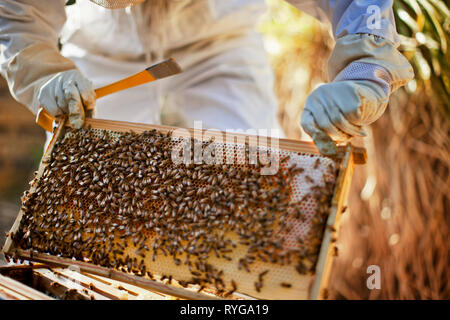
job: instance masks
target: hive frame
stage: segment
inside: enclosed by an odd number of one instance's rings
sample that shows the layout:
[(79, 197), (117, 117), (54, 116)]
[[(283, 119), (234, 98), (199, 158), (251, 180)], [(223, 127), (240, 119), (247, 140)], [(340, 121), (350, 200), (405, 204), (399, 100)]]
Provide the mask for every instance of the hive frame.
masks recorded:
[[(309, 299), (327, 299), (327, 291), (336, 243), (332, 242), (332, 238), (337, 238), (342, 214), (346, 206), (355, 164), (364, 164), (366, 160), (366, 151), (362, 148), (357, 148), (349, 144), (344, 147), (339, 147), (339, 153), (342, 159), (339, 165), (339, 174), (337, 178), (329, 215), (322, 241), (315, 272), (310, 284)], [(12, 239), (12, 234), (18, 230), (24, 212), (21, 209), (8, 235), (2, 251), (7, 255), (20, 259), (39, 262), (58, 267), (75, 267), (84, 272), (105, 277), (180, 298), (197, 300), (220, 299), (220, 297), (204, 294), (136, 276), (112, 269), (76, 260), (16, 248)], [(86, 127), (122, 132), (131, 130), (138, 133), (148, 130), (156, 129), (163, 133), (179, 129), (173, 127), (94, 119), (87, 119), (85, 123)], [(64, 132), (68, 125), (65, 118), (56, 118), (55, 125), (52, 138), (45, 152), (36, 175), (36, 180), (42, 175), (50, 157), (54, 146)], [(319, 154), (317, 148), (310, 142), (286, 139), (279, 139), (279, 149), (304, 153)], [(36, 184), (31, 184), (30, 194), (36, 189)], [(235, 136), (247, 137), (251, 138), (251, 135), (235, 134)], [(187, 133), (192, 136), (194, 129), (187, 129)], [(267, 144), (270, 145), (270, 137)]]
[(44, 264), (36, 263), (31, 265), (24, 264), (18, 265), (0, 266), (0, 298), (7, 298), (18, 300), (46, 300), (55, 297), (60, 299), (77, 300), (139, 300), (144, 299), (159, 300), (163, 299), (166, 300), (173, 299), (173, 297), (131, 285), (123, 282), (115, 281), (111, 279), (83, 272), (77, 272), (68, 268), (51, 268)]

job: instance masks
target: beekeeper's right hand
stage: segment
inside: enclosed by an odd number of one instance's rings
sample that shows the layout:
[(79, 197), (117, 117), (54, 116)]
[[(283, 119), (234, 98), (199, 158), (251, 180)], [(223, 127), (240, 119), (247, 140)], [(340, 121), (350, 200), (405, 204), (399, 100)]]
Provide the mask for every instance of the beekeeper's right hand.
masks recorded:
[(81, 128), (85, 120), (85, 109), (95, 109), (95, 93), (91, 82), (87, 79), (77, 70), (71, 70), (60, 72), (51, 77), (48, 81), (43, 84), (39, 91), (38, 98), (39, 104), (50, 114), (54, 116), (67, 115), (71, 126), (78, 129)]

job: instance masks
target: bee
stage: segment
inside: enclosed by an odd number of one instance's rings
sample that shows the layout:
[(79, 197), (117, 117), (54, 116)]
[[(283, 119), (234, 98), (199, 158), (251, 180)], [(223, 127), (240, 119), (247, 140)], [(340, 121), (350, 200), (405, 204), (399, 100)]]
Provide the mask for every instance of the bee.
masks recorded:
[(305, 179), (307, 182), (312, 184), (313, 182), (314, 184), (314, 180), (309, 176), (307, 175), (306, 174)]
[(262, 284), (260, 282), (256, 282), (254, 283), (255, 289), (258, 293), (261, 292)]
[(202, 287), (201, 285), (197, 291), (198, 293), (202, 292), (205, 288), (206, 287), (202, 285)]
[(231, 290), (227, 292), (227, 296), (232, 295), (237, 289), (237, 285), (235, 281), (233, 280), (231, 280), (231, 284), (232, 288)]
[(266, 270), (262, 272), (258, 275), (259, 280), (262, 281), (264, 276), (270, 271), (268, 270)]
[(289, 161), (290, 160), (290, 156), (289, 155), (284, 157), (280, 160), (280, 163), (285, 163)]
[(333, 256), (338, 257), (338, 252), (339, 254), (338, 247), (337, 246), (334, 246)]
[(306, 273), (308, 269), (305, 264), (301, 261), (299, 261), (296, 267), (296, 271), (300, 274), (306, 274)]
[(291, 288), (292, 286), (292, 284), (284, 282), (283, 282), (279, 285), (281, 285), (281, 287), (287, 288)]
[(314, 164), (313, 168), (316, 169), (320, 166), (321, 163), (319, 158), (317, 158)]
[(322, 297), (325, 301), (326, 300), (329, 298), (329, 290), (326, 288), (325, 287), (322, 291)]
[(202, 274), (196, 271), (191, 271), (191, 274), (197, 277), (200, 277), (201, 275)]

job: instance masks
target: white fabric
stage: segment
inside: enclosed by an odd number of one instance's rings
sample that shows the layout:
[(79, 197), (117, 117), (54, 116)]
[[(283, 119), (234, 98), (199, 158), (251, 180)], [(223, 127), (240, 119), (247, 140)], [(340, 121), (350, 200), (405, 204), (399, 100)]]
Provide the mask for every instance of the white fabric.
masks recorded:
[[(87, 1), (78, 1), (73, 5), (67, 7), (67, 22), (62, 32), (62, 42), (74, 44), (90, 52), (120, 59), (139, 59), (147, 53), (151, 60), (146, 63), (161, 60), (167, 50), (178, 49), (205, 39), (212, 41), (225, 35), (240, 32), (244, 29), (253, 29), (260, 15), (266, 9), (265, 0), (183, 0), (169, 1), (169, 9), (157, 8), (161, 0), (147, 0), (146, 2), (132, 7), (128, 10), (109, 10)], [(310, 13), (323, 20), (328, 20), (332, 25), (336, 39), (349, 34), (364, 33), (378, 35), (398, 45), (398, 38), (395, 28), (395, 22), (392, 10), (392, 0), (361, 1), (343, 0), (287, 0), (301, 10)], [(380, 22), (378, 26), (373, 24), (371, 12), (367, 9), (373, 5), (378, 6)], [(149, 23), (149, 16), (157, 22)]]
[(331, 23), (335, 39), (354, 34), (369, 34), (378, 36), (390, 41), (394, 45), (398, 46), (400, 41), (396, 30), (394, 14), (392, 9), (394, 0), (285, 0), (301, 10), (310, 14), (318, 18), (323, 21), (327, 21)]
[(351, 64), (355, 62), (373, 64), (385, 69), (390, 74), (390, 84), (392, 92), (403, 86), (414, 77), (413, 68), (406, 58), (397, 50), (396, 45), (385, 39), (377, 36), (366, 34), (350, 35), (337, 39), (336, 44), (328, 63), (328, 76), (330, 81), (334, 80), (339, 73)]
[(184, 50), (188, 47), (206, 41), (213, 43), (227, 37), (238, 34), (242, 35), (254, 29), (256, 23), (266, 8), (265, 0), (178, 0), (172, 1), (148, 0), (128, 9), (109, 10), (88, 1), (78, 1), (73, 5), (67, 7), (67, 22), (61, 32), (61, 40), (63, 44), (70, 43), (88, 52), (120, 60), (141, 60), (147, 54), (147, 63), (153, 63), (162, 59), (172, 50)]
[[(96, 110), (95, 117), (101, 119), (147, 123), (159, 124), (160, 120), (156, 103), (156, 97), (155, 82), (132, 88), (103, 97), (96, 101)], [(76, 55), (70, 55), (66, 52), (65, 53), (76, 65), (86, 78), (89, 78), (95, 88), (101, 87), (141, 71), (148, 66), (143, 62), (122, 61), (119, 63), (115, 60), (101, 56), (93, 55), (87, 55), (83, 57)]]
[[(277, 102), (273, 90), (273, 76), (272, 71), (264, 54), (262, 39), (255, 33), (251, 33), (243, 40), (239, 38), (239, 47), (227, 50), (223, 53), (196, 63), (178, 75), (113, 94), (97, 100), (96, 117), (103, 119), (160, 124), (160, 112), (163, 107), (176, 111), (182, 126), (193, 127), (195, 121), (201, 120), (204, 128), (212, 128), (221, 130), (232, 129), (280, 129), (277, 119)], [(79, 53), (71, 55), (67, 51), (77, 53), (74, 48), (66, 48), (62, 51), (75, 63), (80, 71), (93, 82), (94, 87), (99, 87), (141, 70), (147, 66), (144, 62), (122, 62), (118, 64), (116, 60), (95, 55), (83, 56)]]
[(109, 9), (118, 9), (125, 8), (129, 6), (137, 4), (146, 0), (90, 0), (91, 2), (96, 3), (96, 4)]
[[(135, 6), (128, 10), (107, 10), (88, 1), (78, 1), (73, 5), (67, 7), (69, 18), (62, 31), (63, 55), (75, 63), (71, 68), (77, 67), (85, 77), (93, 82), (94, 87), (99, 87), (137, 72), (167, 56), (173, 56), (185, 71), (178, 76), (127, 90), (97, 100), (97, 118), (151, 123), (160, 123), (159, 112), (166, 104), (178, 111), (185, 126), (192, 126), (195, 120), (202, 120), (204, 127), (222, 129), (279, 128), (276, 115), (277, 104), (273, 89), (273, 76), (264, 51), (261, 36), (252, 31), (260, 14), (265, 8), (265, 2), (260, 0), (220, 1), (195, 1), (177, 0), (163, 25), (147, 31), (146, 20), (141, 16), (146, 10), (144, 4)], [(30, 12), (21, 24), (0, 21), (0, 30), (4, 31), (4, 44), (17, 40), (16, 35), (24, 36), (38, 34), (47, 22), (33, 16), (47, 11), (28, 0), (6, 1), (0, 7), (0, 17), (20, 15), (24, 10)], [(6, 71), (13, 54), (20, 54), (21, 44), (14, 46), (2, 45), (4, 67)], [(55, 32), (46, 34), (36, 41), (56, 42), (59, 24), (54, 24)], [(21, 100), (28, 105), (36, 104), (31, 94)], [(23, 27), (30, 18), (34, 18), (35, 26)], [(58, 1), (56, 7), (61, 10), (63, 1)], [(52, 12), (50, 19), (58, 15)], [(59, 15), (65, 19), (64, 11)], [(36, 105), (31, 109), (36, 112)], [(12, 13), (5, 15), (6, 10)], [(18, 28), (23, 32), (17, 33)]]
[(31, 0), (17, 1), (5, 0), (0, 2), (0, 71), (7, 81), (11, 93), (14, 98), (28, 107), (35, 114), (39, 108), (37, 96), (41, 86), (52, 76), (56, 73), (76, 68), (73, 63), (59, 54), (58, 49), (58, 34), (65, 21), (64, 0), (55, 1), (50, 4), (45, 1), (35, 1)]
[(387, 70), (380, 66), (373, 64), (366, 63), (360, 62), (352, 62), (343, 70), (337, 75), (334, 81), (357, 80), (368, 80), (373, 82), (380, 86), (380, 87), (388, 97), (390, 94), (391, 88), (392, 78)]

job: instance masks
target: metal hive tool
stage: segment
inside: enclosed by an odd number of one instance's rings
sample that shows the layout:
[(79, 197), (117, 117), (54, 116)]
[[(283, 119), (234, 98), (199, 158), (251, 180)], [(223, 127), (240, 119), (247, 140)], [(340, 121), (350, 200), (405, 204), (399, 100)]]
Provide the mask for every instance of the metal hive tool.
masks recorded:
[[(60, 122), (30, 190), (24, 196), (24, 205), (9, 235), (4, 250), (6, 255), (61, 265), (75, 265), (83, 270), (139, 285), (184, 298), (204, 298), (205, 296), (181, 288), (193, 285), (197, 288), (214, 289), (217, 297), (230, 297), (233, 290), (254, 298), (277, 299), (323, 298), (334, 248), (331, 238), (337, 230), (340, 216), (344, 207), (354, 163), (362, 153), (355, 152), (351, 146), (344, 150), (339, 161), (319, 155), (311, 144), (283, 139), (277, 150), (282, 160), (280, 170), (274, 176), (262, 176), (257, 174), (264, 165), (237, 164), (219, 165), (193, 164), (189, 166), (172, 164), (169, 153), (179, 141), (190, 141), (189, 137), (172, 137), (168, 134), (173, 128), (98, 120), (87, 120), (88, 129), (81, 131), (88, 138), (81, 138), (80, 131), (73, 131)], [(221, 145), (224, 156), (229, 155), (236, 160), (246, 154), (246, 145), (241, 143), (223, 143), (208, 140), (205, 136), (202, 147)], [(178, 288), (155, 281), (163, 279), (175, 280)], [(80, 152), (88, 142), (92, 143), (81, 157)]]

